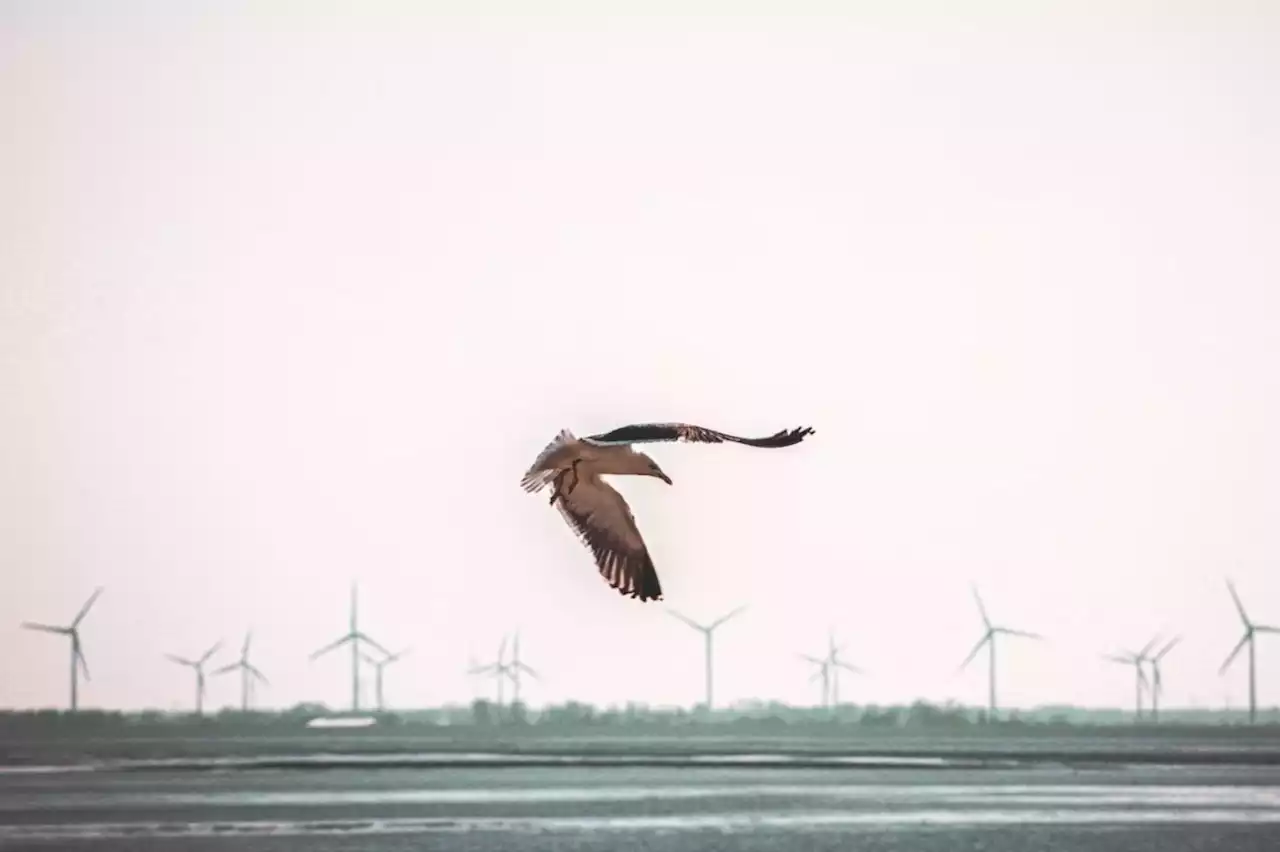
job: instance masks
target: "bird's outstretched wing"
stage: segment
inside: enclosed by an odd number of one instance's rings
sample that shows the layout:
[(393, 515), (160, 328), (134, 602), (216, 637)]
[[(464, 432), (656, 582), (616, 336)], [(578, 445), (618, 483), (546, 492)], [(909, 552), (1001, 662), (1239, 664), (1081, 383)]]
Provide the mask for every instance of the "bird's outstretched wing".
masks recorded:
[(814, 432), (813, 428), (805, 427), (780, 431), (767, 437), (759, 438), (745, 438), (690, 424), (678, 423), (653, 423), (624, 426), (602, 434), (589, 436), (583, 440), (596, 444), (621, 445), (636, 443), (676, 441), (710, 443), (732, 442), (760, 448), (779, 448), (795, 445)]
[(622, 594), (638, 598), (643, 601), (662, 599), (662, 591), (654, 565), (628, 505), (617, 491), (594, 475), (583, 475), (567, 494), (561, 494), (555, 504), (571, 528), (592, 552), (599, 571), (608, 583)]

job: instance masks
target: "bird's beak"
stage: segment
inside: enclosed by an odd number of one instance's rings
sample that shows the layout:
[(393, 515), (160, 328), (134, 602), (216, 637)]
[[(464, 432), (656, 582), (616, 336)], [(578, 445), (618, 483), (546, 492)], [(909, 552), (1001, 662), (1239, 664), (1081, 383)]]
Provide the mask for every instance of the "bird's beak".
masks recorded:
[(673, 484), (671, 479), (663, 472), (659, 471), (656, 475), (664, 482), (669, 485)]

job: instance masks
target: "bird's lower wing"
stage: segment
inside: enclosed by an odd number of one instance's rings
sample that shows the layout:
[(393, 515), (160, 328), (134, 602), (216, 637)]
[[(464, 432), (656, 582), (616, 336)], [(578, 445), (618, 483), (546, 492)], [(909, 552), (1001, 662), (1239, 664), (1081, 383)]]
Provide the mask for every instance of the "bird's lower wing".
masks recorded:
[(555, 503), (571, 528), (592, 552), (599, 571), (608, 583), (622, 594), (638, 598), (643, 601), (662, 599), (662, 591), (654, 565), (628, 506), (620, 494), (606, 483), (594, 477), (585, 477)]
[(674, 441), (708, 443), (732, 442), (759, 448), (779, 448), (795, 445), (814, 432), (809, 426), (788, 430), (782, 430), (770, 436), (759, 438), (748, 438), (729, 434), (690, 424), (678, 423), (628, 425), (605, 433), (582, 439), (593, 443), (607, 445)]

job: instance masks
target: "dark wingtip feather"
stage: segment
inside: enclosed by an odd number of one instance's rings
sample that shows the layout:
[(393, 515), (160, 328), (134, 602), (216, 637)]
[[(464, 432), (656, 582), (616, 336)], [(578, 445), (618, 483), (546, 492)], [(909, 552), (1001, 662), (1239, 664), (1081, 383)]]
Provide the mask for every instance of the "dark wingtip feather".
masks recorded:
[(815, 430), (811, 427), (800, 427), (790, 430), (782, 430), (768, 438), (742, 442), (754, 446), (768, 448), (778, 448), (792, 446), (799, 443), (806, 437), (813, 434)]
[(645, 558), (638, 576), (639, 585), (637, 597), (642, 601), (657, 600), (662, 600), (662, 589), (654, 566), (651, 558)]

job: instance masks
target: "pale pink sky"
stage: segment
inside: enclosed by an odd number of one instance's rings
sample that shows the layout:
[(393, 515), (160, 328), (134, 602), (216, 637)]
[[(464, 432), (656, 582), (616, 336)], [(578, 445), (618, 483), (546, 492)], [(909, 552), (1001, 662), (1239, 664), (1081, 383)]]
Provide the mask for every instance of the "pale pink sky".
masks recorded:
[[(651, 448), (675, 483), (623, 482), (673, 607), (706, 621), (743, 602), (753, 608), (720, 637), (717, 698), (818, 699), (796, 651), (818, 652), (832, 623), (870, 676), (841, 684), (850, 701), (985, 700), (985, 663), (954, 673), (982, 629), (967, 587), (976, 580), (998, 621), (1051, 636), (1053, 642), (1004, 645), (1001, 704), (1129, 705), (1132, 673), (1097, 658), (1162, 630), (1187, 634), (1166, 665), (1166, 704), (1243, 702), (1245, 667), (1216, 675), (1239, 630), (1222, 578), (1233, 575), (1256, 619), (1280, 625), (1280, 239), (1280, 14), (1241, 11), (1053, 16), (887, 14), (613, 19), (565, 13), (494, 21), (354, 3), (349, 11), (196, 12), (224, 4), (117, 3), (76, 13), (11, 1), (0, 10), (0, 355), (0, 629), (0, 706), (64, 705), (66, 643), (17, 628), (22, 619), (66, 622), (98, 584), (107, 589), (82, 628), (93, 679), (82, 691), (86, 707), (188, 707), (192, 678), (161, 654), (193, 655), (254, 625), (267, 704), (349, 700), (346, 655), (308, 664), (306, 655), (343, 632), (349, 582), (360, 580), (368, 633), (415, 652), (387, 673), (387, 699), (398, 707), (469, 699), (480, 690), (462, 671), (519, 623), (527, 659), (548, 677), (528, 699), (692, 703), (702, 695), (700, 638), (662, 611), (609, 590), (557, 513), (517, 487), (523, 469), (561, 427), (587, 434), (642, 420), (683, 420), (747, 435), (812, 424), (818, 434), (789, 451), (687, 445)], [(1280, 640), (1259, 642), (1260, 701), (1280, 704)], [(212, 707), (238, 700), (234, 678), (211, 681)]]

